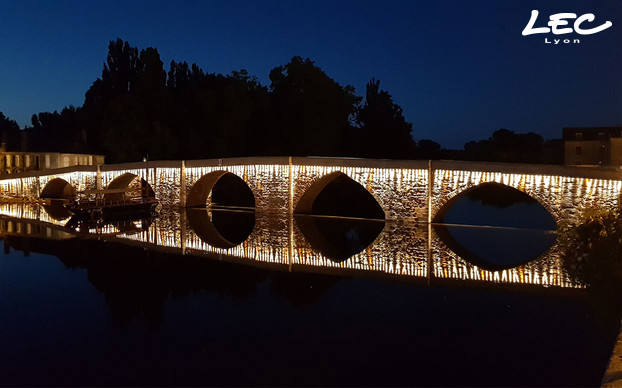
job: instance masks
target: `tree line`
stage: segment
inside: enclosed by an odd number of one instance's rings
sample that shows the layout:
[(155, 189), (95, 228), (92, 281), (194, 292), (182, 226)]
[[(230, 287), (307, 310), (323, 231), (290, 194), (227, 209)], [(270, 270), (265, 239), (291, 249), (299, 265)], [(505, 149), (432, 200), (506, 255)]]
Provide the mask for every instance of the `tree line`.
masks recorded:
[[(120, 39), (109, 42), (108, 53), (101, 75), (86, 92), (84, 104), (80, 107), (69, 106), (58, 112), (42, 112), (32, 116), (31, 125), (20, 130), (15, 122), (0, 115), (0, 128), (3, 142), (9, 150), (48, 151), (105, 154), (107, 162), (139, 161), (146, 158), (154, 160), (211, 158), (270, 155), (319, 156), (340, 156), (400, 159), (423, 159), (455, 156), (430, 140), (413, 141), (413, 125), (405, 120), (402, 109), (386, 90), (381, 89), (379, 81), (372, 78), (367, 84), (364, 97), (357, 96), (353, 87), (340, 85), (312, 61), (295, 56), (286, 64), (272, 69), (269, 74), (270, 85), (263, 85), (245, 70), (234, 71), (226, 75), (205, 72), (198, 65), (172, 61), (167, 72), (156, 48), (139, 50)], [(480, 142), (461, 152), (460, 158), (476, 160), (490, 151), (488, 146)], [(534, 139), (526, 137), (525, 146), (531, 150)]]

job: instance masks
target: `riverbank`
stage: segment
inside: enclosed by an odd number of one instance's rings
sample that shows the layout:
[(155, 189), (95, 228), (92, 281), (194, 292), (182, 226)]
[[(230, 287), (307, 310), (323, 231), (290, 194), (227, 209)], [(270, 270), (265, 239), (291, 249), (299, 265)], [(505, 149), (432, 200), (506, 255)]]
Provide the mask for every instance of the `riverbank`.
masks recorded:
[(622, 387), (622, 330), (617, 338), (609, 361), (608, 366), (603, 378), (601, 385), (603, 387)]

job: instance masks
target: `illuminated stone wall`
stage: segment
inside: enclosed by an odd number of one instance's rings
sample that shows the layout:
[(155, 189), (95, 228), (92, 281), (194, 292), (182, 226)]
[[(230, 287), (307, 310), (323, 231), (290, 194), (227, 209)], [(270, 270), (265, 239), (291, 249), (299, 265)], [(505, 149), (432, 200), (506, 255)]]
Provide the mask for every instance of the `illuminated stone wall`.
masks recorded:
[(386, 219), (397, 219), (427, 222), (427, 207), (428, 173), (427, 169), (386, 168), (342, 166), (294, 165), (292, 169), (293, 177), (293, 208), (295, 209), (302, 196), (316, 181), (322, 177), (335, 172), (341, 172), (365, 188), (376, 200), (384, 211)]
[(509, 173), (454, 170), (434, 170), (434, 184), (432, 190), (432, 213), (435, 214), (453, 198), (468, 189), (489, 182), (496, 182), (520, 190), (535, 199), (552, 215), (556, 222), (563, 220), (570, 222), (577, 221), (584, 210), (590, 208), (609, 208), (617, 206), (620, 196), (621, 184), (620, 180), (600, 179), (577, 177)]
[[(210, 173), (217, 171), (227, 171), (241, 178), (250, 188), (255, 198), (255, 203), (256, 211), (260, 212), (279, 213), (287, 214), (289, 207), (289, 166), (286, 164), (270, 164), (248, 165), (239, 164), (229, 165), (220, 165), (216, 164), (211, 166), (191, 167), (186, 167), (186, 182), (187, 192), (202, 177)], [(209, 163), (213, 161), (205, 161)]]
[(81, 191), (89, 189), (94, 189), (96, 186), (96, 171), (75, 171), (73, 172), (68, 172), (54, 173), (49, 175), (35, 176), (30, 176), (19, 178), (6, 179), (0, 180), (0, 194), (6, 198), (14, 198), (35, 200), (39, 198), (41, 192), (50, 181), (57, 178), (63, 179), (73, 187), (77, 191)]
[[(183, 206), (187, 194), (200, 178), (215, 171), (226, 171), (236, 175), (248, 184), (255, 197), (256, 211), (262, 213), (291, 214), (305, 193), (321, 178), (336, 172), (342, 173), (361, 185), (373, 196), (385, 212), (386, 219), (420, 222), (428, 221), (428, 209), (434, 216), (453, 198), (469, 188), (488, 182), (496, 182), (518, 189), (538, 200), (553, 216), (556, 221), (565, 220), (573, 222), (583, 210), (592, 207), (609, 208), (618, 204), (621, 188), (622, 171), (514, 164), (454, 162), (402, 161), (289, 157), (254, 157), (189, 161), (184, 163), (180, 161), (138, 163), (101, 166), (101, 183), (103, 188), (125, 173), (133, 174), (149, 183), (163, 206)], [(0, 193), (3, 197), (37, 199), (44, 186), (54, 178), (64, 179), (78, 191), (96, 188), (97, 171), (82, 166), (80, 171), (48, 170), (49, 175), (26, 175), (0, 181)], [(432, 186), (428, 181), (429, 175), (433, 176)], [(432, 194), (430, 202), (428, 192)]]

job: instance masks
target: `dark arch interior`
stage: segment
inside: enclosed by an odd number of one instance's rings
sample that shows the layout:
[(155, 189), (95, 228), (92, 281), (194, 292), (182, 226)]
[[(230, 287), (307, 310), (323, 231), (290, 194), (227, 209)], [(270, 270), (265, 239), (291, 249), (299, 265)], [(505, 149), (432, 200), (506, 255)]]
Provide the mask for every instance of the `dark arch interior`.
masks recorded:
[(73, 197), (75, 194), (75, 189), (68, 182), (63, 179), (59, 178), (54, 178), (48, 182), (41, 192), (40, 197), (44, 199), (67, 199)]
[(384, 212), (376, 200), (366, 189), (343, 173), (337, 173), (332, 174), (317, 181), (302, 197), (295, 212), (301, 214), (324, 215), (356, 218), (377, 219), (385, 220), (385, 216)]
[(434, 223), (442, 223), (468, 225), (495, 226), (517, 228), (548, 230), (556, 230), (556, 222), (552, 216), (536, 199), (517, 189), (499, 183), (489, 182), (468, 189), (449, 200), (438, 212), (434, 218)]
[(245, 208), (250, 209), (255, 207), (255, 199), (253, 193), (244, 180), (232, 173), (225, 173), (215, 183), (211, 191), (211, 206), (214, 207), (239, 208)]
[(186, 215), (190, 226), (195, 233), (206, 243), (214, 247), (226, 249), (231, 248), (240, 244), (245, 241), (254, 229), (255, 223), (255, 213), (252, 211), (236, 211), (216, 209), (211, 210), (204, 208), (190, 208), (186, 210)]

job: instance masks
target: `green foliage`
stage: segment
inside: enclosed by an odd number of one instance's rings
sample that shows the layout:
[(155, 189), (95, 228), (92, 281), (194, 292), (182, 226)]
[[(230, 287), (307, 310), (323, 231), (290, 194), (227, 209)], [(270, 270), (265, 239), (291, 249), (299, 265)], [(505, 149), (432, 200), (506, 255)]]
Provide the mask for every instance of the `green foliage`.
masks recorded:
[(612, 286), (619, 290), (622, 285), (622, 219), (620, 207), (606, 212), (587, 212), (580, 224), (561, 227), (558, 233), (563, 252), (564, 268), (574, 281), (587, 286), (608, 288)]

